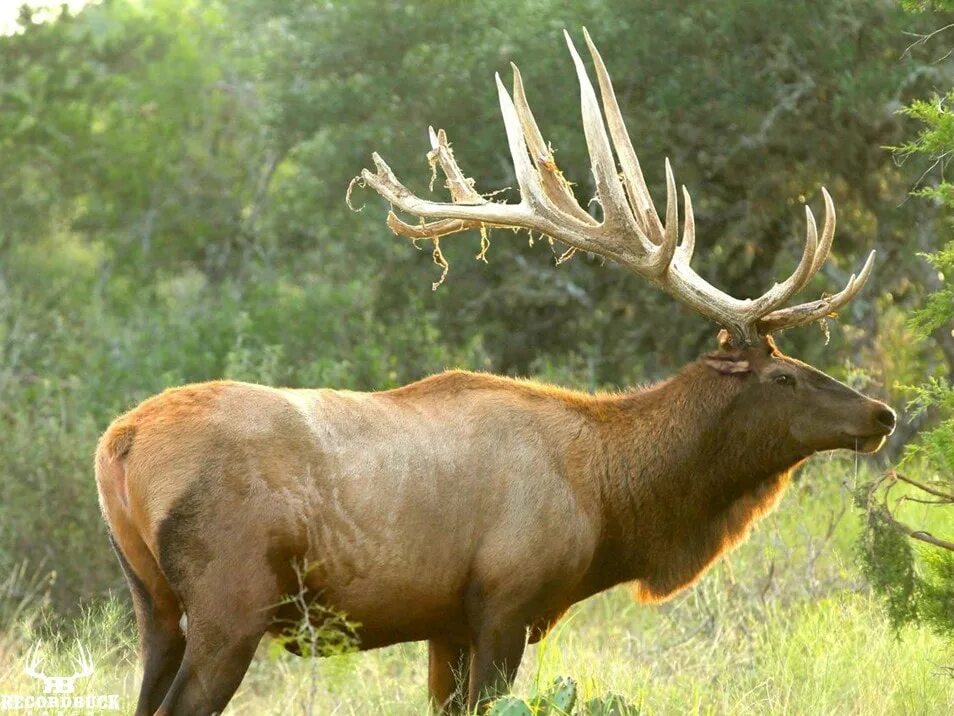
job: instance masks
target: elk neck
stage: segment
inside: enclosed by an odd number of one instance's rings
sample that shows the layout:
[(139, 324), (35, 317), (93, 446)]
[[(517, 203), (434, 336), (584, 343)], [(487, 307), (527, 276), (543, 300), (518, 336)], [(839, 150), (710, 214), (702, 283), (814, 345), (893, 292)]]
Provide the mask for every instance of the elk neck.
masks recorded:
[(743, 393), (744, 377), (720, 374), (698, 362), (688, 365), (676, 376), (653, 387), (606, 398), (593, 422), (595, 442), (588, 481), (598, 487), (602, 528), (601, 541), (588, 582), (587, 591), (596, 591), (631, 580), (641, 601), (658, 601), (692, 583), (721, 554), (745, 537), (752, 522), (775, 505), (793, 468), (804, 458), (789, 441), (783, 424), (773, 425), (773, 406), (749, 405)]

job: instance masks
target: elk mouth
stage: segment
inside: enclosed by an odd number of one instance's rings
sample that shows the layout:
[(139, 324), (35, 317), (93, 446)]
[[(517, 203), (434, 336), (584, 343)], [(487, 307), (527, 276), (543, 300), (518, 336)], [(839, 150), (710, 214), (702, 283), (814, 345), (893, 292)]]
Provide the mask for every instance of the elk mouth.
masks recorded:
[(876, 452), (884, 443), (887, 437), (894, 433), (897, 422), (897, 416), (895, 412), (883, 404), (875, 402), (875, 409), (869, 426), (858, 432), (846, 431), (845, 436), (852, 443), (852, 447), (856, 452), (869, 453)]
[(861, 453), (873, 453), (878, 451), (883, 445), (887, 437), (887, 433), (879, 433), (867, 435), (857, 435), (846, 433), (845, 436), (850, 443), (849, 448)]

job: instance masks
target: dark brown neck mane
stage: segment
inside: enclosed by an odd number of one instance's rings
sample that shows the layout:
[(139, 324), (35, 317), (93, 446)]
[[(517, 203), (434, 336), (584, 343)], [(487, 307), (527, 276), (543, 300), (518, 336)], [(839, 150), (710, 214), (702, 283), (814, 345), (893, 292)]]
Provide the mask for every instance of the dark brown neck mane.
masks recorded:
[(745, 537), (752, 523), (776, 504), (792, 470), (803, 458), (769, 416), (753, 414), (757, 407), (743, 404), (740, 398), (743, 377), (719, 374), (697, 361), (671, 379), (651, 388), (605, 399), (595, 426), (602, 448), (594, 462), (590, 479), (599, 483), (605, 519), (602, 542), (586, 590), (597, 591), (622, 582), (633, 581), (637, 597), (643, 601), (658, 601), (691, 584), (723, 553)]

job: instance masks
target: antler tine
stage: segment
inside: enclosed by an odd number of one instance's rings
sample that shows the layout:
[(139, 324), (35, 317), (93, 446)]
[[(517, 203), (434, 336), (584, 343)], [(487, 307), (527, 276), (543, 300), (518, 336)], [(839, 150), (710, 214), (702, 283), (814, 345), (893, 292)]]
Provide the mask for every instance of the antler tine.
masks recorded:
[(620, 231), (637, 238), (643, 251), (648, 254), (652, 248), (652, 243), (637, 224), (626, 198), (623, 188), (618, 177), (616, 164), (594, 89), (589, 79), (584, 65), (568, 32), (564, 30), (565, 39), (576, 69), (579, 86), (584, 132), (597, 192), (604, 214), (604, 234), (616, 239)]
[(656, 243), (661, 243), (663, 228), (655, 209), (637, 157), (623, 119), (611, 80), (602, 58), (585, 27), (583, 30), (584, 38), (594, 63), (603, 101), (603, 107), (607, 123), (620, 164), (627, 191), (638, 217), (646, 219), (645, 233), (654, 238)]
[[(814, 254), (810, 265), (803, 271), (799, 272), (803, 267), (802, 262), (791, 278), (791, 282), (787, 291), (781, 292), (779, 296), (771, 301), (767, 300), (759, 306), (759, 314), (764, 315), (772, 311), (804, 288), (812, 278), (822, 267), (829, 256), (833, 241), (836, 219), (834, 205), (830, 195), (825, 188), (821, 188), (825, 204), (825, 218), (821, 237), (819, 240), (817, 226), (812, 209), (806, 204), (806, 253), (809, 245), (813, 243), (815, 247)], [(803, 252), (803, 262), (806, 257)], [(800, 273), (800, 278), (796, 277)]]
[(807, 227), (805, 244), (801, 258), (794, 272), (781, 284), (777, 283), (763, 295), (752, 301), (749, 312), (753, 320), (768, 313), (786, 301), (804, 285), (811, 276), (814, 267), (818, 244), (817, 229), (810, 209), (806, 204)]
[(529, 151), (523, 129), (515, 106), (498, 73), (494, 76), (497, 86), (500, 109), (504, 123), (516, 178), (518, 183), (523, 203), (533, 206), (546, 206), (546, 201), (539, 175), (529, 157)]
[(589, 214), (581, 208), (558, 168), (550, 148), (544, 139), (527, 100), (521, 74), (516, 64), (511, 63), (514, 85), (513, 100), (526, 143), (540, 179), (544, 191), (556, 209), (565, 213), (585, 224), (595, 226), (599, 223)]
[(866, 283), (873, 269), (876, 251), (872, 249), (859, 275), (852, 274), (843, 290), (833, 296), (823, 297), (814, 301), (787, 308), (777, 310), (759, 319), (757, 325), (759, 333), (765, 335), (779, 330), (807, 324), (814, 322), (832, 314), (852, 300)]
[(447, 219), (413, 225), (402, 220), (393, 211), (389, 211), (386, 221), (389, 228), (396, 234), (413, 240), (420, 239), (433, 239), (475, 228), (480, 228), (482, 222), (474, 220)]
[(667, 156), (665, 160), (665, 168), (667, 188), (667, 199), (666, 224), (659, 250), (655, 252), (652, 271), (665, 272), (672, 260), (678, 243), (678, 203), (676, 185), (670, 162)]
[[(834, 205), (826, 189), (822, 188), (826, 209), (822, 235), (817, 248), (811, 268), (804, 277), (793, 293), (798, 293), (823, 266), (829, 255), (834, 237), (835, 219)], [(810, 207), (806, 206), (806, 214), (809, 232), (813, 233), (817, 238), (817, 225)]]
[(682, 188), (685, 211), (685, 215), (682, 241), (679, 247), (682, 261), (688, 264), (693, 256), (695, 243), (695, 230), (694, 215), (690, 195), (684, 184)]
[(836, 226), (836, 213), (833, 200), (825, 187), (821, 187), (821, 191), (825, 205), (825, 220), (823, 226), (822, 235), (811, 274), (813, 275), (818, 272), (827, 260), (831, 250)]
[(438, 161), (447, 179), (447, 186), (455, 203), (486, 204), (487, 200), (474, 190), (471, 182), (460, 169), (449, 145), (445, 131), (441, 129), (435, 133), (434, 128), (430, 126), (428, 132), (432, 148), (427, 157), (431, 161)]

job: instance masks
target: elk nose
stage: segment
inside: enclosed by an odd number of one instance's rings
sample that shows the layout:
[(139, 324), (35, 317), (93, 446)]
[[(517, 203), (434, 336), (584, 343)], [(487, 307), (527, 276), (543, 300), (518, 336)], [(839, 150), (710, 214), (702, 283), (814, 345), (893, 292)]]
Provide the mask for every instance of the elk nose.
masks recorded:
[(887, 430), (888, 434), (890, 434), (894, 431), (896, 424), (896, 415), (893, 410), (885, 406), (877, 411), (875, 418), (878, 423)]

